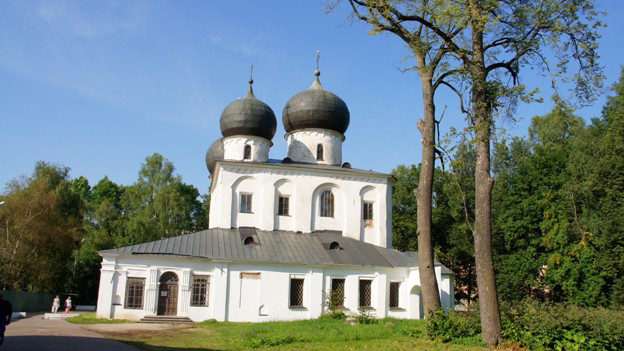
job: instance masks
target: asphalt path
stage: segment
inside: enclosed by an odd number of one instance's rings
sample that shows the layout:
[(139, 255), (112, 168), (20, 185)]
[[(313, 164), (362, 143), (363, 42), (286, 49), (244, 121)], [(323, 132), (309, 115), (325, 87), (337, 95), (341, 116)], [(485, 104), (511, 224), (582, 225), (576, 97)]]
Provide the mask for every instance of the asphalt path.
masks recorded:
[(43, 314), (35, 314), (22, 319), (14, 320), (11, 324), (7, 326), (4, 343), (0, 347), (0, 351), (141, 351), (133, 346), (107, 338), (80, 325), (70, 323), (63, 320), (47, 320), (43, 319)]

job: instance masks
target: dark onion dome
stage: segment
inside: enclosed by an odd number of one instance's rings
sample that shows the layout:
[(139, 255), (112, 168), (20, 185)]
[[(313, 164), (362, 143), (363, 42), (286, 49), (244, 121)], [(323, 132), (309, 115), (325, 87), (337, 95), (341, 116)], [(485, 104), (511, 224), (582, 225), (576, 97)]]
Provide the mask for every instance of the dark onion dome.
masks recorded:
[(239, 99), (229, 104), (224, 110), (220, 118), (220, 126), (223, 137), (227, 137), (237, 135), (249, 135), (262, 137), (271, 140), (275, 134), (277, 123), (276, 117), (272, 109), (266, 104), (255, 97), (252, 88), (253, 80), (249, 81), (250, 86), (249, 91), (243, 99)]
[(336, 95), (324, 89), (319, 80), (320, 73), (318, 70), (314, 72), (316, 77), (311, 87), (307, 90), (299, 93), (290, 99), (286, 104), (282, 113), (282, 122), (287, 133), (296, 130), (307, 128), (320, 128), (333, 130), (343, 134), (346, 132), (350, 122), (350, 113), (344, 101)]
[(223, 146), (222, 139), (217, 139), (209, 148), (206, 153), (205, 158), (206, 165), (211, 175), (214, 173), (214, 169), (217, 161), (220, 161), (224, 159), (224, 151)]

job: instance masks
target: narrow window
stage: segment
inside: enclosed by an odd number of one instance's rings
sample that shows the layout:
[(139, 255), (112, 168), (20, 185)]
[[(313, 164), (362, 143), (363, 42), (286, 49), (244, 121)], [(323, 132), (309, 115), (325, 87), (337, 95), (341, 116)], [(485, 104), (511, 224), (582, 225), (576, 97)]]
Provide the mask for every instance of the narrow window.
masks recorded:
[(323, 161), (324, 160), (323, 153), (323, 146), (322, 144), (318, 144), (317, 147), (317, 155), (316, 159), (319, 161)]
[(323, 217), (334, 217), (334, 196), (332, 192), (328, 190), (321, 192), (320, 203), (320, 216)]
[(245, 145), (244, 150), (244, 158), (242, 159), (246, 160), (251, 159), (251, 146), (249, 145)]
[(198, 306), (203, 307), (208, 306), (209, 296), (210, 281), (210, 277), (206, 275), (194, 275), (193, 278), (192, 285), (191, 306)]
[(304, 283), (304, 279), (296, 278), (291, 278), (290, 283), (290, 307), (303, 307), (303, 301)]
[(330, 297), (332, 305), (338, 307), (343, 307), (344, 305), (345, 280), (346, 279), (332, 279), (331, 291), (331, 295)]
[(254, 194), (246, 193), (241, 193), (240, 196), (240, 205), (239, 212), (242, 213), (252, 213), (252, 195)]
[(359, 306), (362, 307), (371, 307), (371, 303), (372, 299), (371, 296), (371, 292), (372, 280), (365, 280), (363, 279), (359, 281)]
[(399, 291), (400, 283), (398, 282), (391, 282), (390, 285), (389, 306), (391, 308), (398, 308), (399, 306)]
[(368, 220), (372, 221), (373, 219), (373, 202), (363, 202), (363, 218), (366, 222)]
[(126, 285), (125, 308), (128, 309), (142, 309), (143, 305), (143, 295), (145, 282), (145, 278), (128, 278)]
[(277, 214), (281, 216), (288, 216), (289, 214), (289, 197), (287, 196), (279, 196), (278, 201), (278, 212)]

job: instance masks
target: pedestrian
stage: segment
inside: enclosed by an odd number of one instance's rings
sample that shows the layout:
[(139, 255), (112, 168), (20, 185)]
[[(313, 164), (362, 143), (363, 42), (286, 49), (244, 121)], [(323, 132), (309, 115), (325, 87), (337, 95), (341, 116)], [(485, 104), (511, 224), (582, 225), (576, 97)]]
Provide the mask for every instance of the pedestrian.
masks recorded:
[(57, 313), (58, 309), (60, 306), (60, 301), (59, 294), (58, 296), (57, 294), (53, 300), (51, 312), (53, 313)]
[(9, 301), (4, 299), (4, 295), (0, 293), (0, 345), (4, 340), (5, 327), (11, 323), (12, 313), (12, 306)]
[(71, 309), (72, 305), (71, 296), (70, 296), (66, 299), (65, 304), (65, 313), (69, 313)]

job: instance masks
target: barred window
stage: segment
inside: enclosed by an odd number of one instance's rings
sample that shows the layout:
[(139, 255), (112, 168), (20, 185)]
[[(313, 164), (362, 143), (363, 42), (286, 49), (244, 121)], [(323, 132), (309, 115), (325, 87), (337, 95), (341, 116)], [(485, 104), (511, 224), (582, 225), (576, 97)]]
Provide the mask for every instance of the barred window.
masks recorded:
[(283, 216), (288, 216), (289, 214), (289, 197), (287, 196), (279, 196), (278, 201), (278, 215)]
[(372, 280), (365, 280), (363, 279), (359, 281), (359, 306), (362, 307), (371, 307), (372, 296), (371, 293)]
[(399, 291), (400, 283), (398, 282), (391, 282), (390, 285), (389, 306), (391, 308), (398, 308), (399, 306)]
[(246, 193), (241, 193), (240, 196), (240, 205), (239, 212), (242, 213), (252, 213), (252, 195), (254, 194)]
[(334, 196), (332, 192), (328, 190), (321, 192), (320, 203), (320, 216), (323, 217), (334, 217)]
[(363, 202), (363, 220), (373, 220), (373, 202)]
[(192, 288), (191, 302), (191, 306), (208, 306), (209, 302), (210, 278), (210, 276), (206, 275), (193, 275)]
[(303, 307), (303, 301), (304, 283), (304, 279), (296, 278), (291, 278), (290, 283), (290, 307)]
[(125, 306), (126, 309), (142, 309), (143, 305), (143, 295), (145, 283), (145, 278), (128, 278), (126, 283)]
[(244, 155), (243, 159), (246, 160), (251, 159), (251, 146), (249, 145), (245, 145), (244, 150)]
[(331, 294), (332, 304), (338, 307), (343, 307), (344, 305), (345, 282), (345, 279), (332, 279)]
[(324, 153), (323, 146), (322, 144), (318, 144), (317, 147), (317, 155), (316, 159), (319, 161), (323, 161), (324, 160), (323, 153)]

